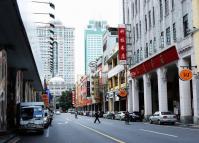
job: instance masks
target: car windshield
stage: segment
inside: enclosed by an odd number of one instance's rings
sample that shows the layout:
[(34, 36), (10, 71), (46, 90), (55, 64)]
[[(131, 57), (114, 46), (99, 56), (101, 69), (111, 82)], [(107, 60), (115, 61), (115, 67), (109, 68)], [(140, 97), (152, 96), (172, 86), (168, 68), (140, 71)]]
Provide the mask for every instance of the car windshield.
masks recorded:
[(22, 120), (29, 120), (33, 118), (33, 117), (38, 118), (42, 117), (43, 115), (42, 111), (42, 107), (25, 107), (21, 109), (21, 114)]
[(22, 120), (28, 120), (33, 118), (34, 108), (22, 108), (21, 110), (21, 114)]
[(171, 115), (173, 113), (169, 112), (161, 112), (162, 115)]

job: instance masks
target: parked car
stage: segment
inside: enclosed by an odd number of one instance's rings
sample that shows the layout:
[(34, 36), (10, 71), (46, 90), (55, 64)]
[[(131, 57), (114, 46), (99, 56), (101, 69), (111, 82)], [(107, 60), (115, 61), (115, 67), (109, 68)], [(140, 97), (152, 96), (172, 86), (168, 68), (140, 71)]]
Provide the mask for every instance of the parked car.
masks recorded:
[(43, 112), (44, 114), (44, 102), (21, 102), (18, 106), (17, 108), (18, 114), (19, 115), (17, 121), (18, 121), (19, 131), (19, 132), (30, 131), (37, 131), (41, 133), (42, 135), (44, 132), (44, 117)]
[(104, 112), (104, 111), (100, 111), (99, 114), (100, 119), (102, 116), (103, 118)]
[(107, 119), (115, 119), (115, 114), (112, 112), (105, 112), (107, 113), (103, 114), (103, 117)]
[(125, 111), (120, 111), (116, 114), (115, 115), (115, 119), (118, 120), (124, 120), (125, 116)]
[(130, 121), (136, 122), (137, 121), (142, 121), (141, 113), (136, 111), (135, 111), (131, 113), (129, 113), (130, 117)]
[(156, 112), (151, 116), (150, 116), (149, 120), (152, 125), (152, 123), (156, 123), (160, 124), (167, 123), (175, 124), (175, 123), (177, 120), (177, 116), (172, 113), (173, 112), (162, 112), (158, 111)]
[(59, 110), (55, 112), (56, 115), (60, 115), (61, 114)]

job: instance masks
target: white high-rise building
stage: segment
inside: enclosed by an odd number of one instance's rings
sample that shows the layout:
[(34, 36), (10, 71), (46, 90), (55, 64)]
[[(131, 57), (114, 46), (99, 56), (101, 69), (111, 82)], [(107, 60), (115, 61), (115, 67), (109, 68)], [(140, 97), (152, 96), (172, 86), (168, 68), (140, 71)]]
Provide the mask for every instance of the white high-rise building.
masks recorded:
[[(65, 80), (67, 87), (67, 89), (72, 89), (74, 85), (75, 79), (75, 67), (74, 42), (74, 38), (75, 40), (74, 33), (75, 28), (68, 28), (62, 25), (60, 21), (55, 23), (54, 34), (53, 36), (54, 40), (53, 47), (51, 46), (50, 41), (52, 44), (52, 40), (49, 38), (53, 35), (50, 33), (49, 28), (48, 26), (38, 27), (37, 31), (39, 38), (40, 48), (42, 58), (43, 68), (44, 66), (43, 76), (49, 81), (53, 76), (57, 75), (61, 77)], [(52, 66), (52, 57), (54, 61), (53, 64), (53, 69)], [(53, 56), (52, 55), (51, 50), (52, 52), (51, 47), (53, 48)]]

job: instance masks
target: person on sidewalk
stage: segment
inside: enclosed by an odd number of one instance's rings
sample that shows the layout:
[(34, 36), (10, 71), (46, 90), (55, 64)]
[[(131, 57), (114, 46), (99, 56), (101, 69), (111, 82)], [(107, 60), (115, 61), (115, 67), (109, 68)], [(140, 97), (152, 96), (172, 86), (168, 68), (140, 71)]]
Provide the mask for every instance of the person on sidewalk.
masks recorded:
[(94, 114), (95, 118), (94, 124), (95, 123), (96, 123), (97, 120), (100, 124), (99, 115), (99, 113), (97, 112), (95, 112), (95, 116)]

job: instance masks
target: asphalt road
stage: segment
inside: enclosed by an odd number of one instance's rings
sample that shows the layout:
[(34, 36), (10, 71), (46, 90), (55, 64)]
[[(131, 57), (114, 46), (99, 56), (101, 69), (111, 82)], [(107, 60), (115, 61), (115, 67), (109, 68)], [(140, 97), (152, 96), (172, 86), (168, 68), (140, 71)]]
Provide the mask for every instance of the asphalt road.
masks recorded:
[(35, 133), (29, 133), (19, 136), (19, 143), (199, 143), (199, 129), (195, 129), (180, 127), (164, 125), (151, 125), (146, 123), (138, 122), (134, 122), (129, 125), (125, 125), (123, 121), (112, 120), (106, 119), (100, 119), (101, 123), (93, 124), (95, 118), (82, 116), (78, 116), (78, 119), (75, 119), (74, 114), (64, 113), (60, 115), (55, 115), (53, 121), (52, 126), (45, 130), (44, 134), (40, 135)]

